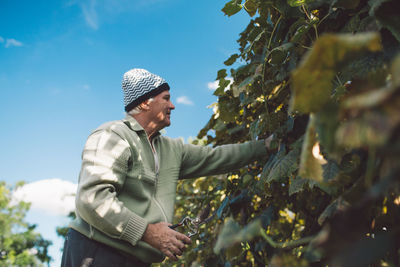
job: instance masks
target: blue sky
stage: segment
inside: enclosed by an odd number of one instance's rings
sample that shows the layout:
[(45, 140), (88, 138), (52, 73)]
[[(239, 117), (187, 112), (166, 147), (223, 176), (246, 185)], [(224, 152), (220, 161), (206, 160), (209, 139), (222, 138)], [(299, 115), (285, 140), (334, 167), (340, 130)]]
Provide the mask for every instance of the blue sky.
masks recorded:
[(223, 62), (238, 49), (236, 41), (250, 19), (244, 11), (228, 19), (220, 10), (227, 1), (147, 0), (93, 0), (39, 1), (0, 0), (0, 113), (1, 131), (0, 178), (12, 186), (16, 181), (25, 180), (28, 184), (19, 196), (34, 203), (27, 219), (32, 223), (37, 223), (39, 232), (54, 242), (50, 252), (55, 260), (51, 266), (59, 266), (61, 240), (56, 238), (55, 227), (68, 222), (64, 216), (71, 202), (71, 198), (60, 198), (76, 187), (80, 166), (80, 156), (85, 140), (91, 131), (103, 122), (124, 118), (123, 99), (121, 83), (123, 73), (134, 67), (144, 68), (165, 78), (171, 86), (172, 99), (177, 109), (171, 114), (172, 125), (166, 129), (166, 134), (173, 138), (196, 136), (198, 132), (207, 122), (213, 111), (206, 107), (216, 101), (210, 88), (218, 70), (224, 67)]

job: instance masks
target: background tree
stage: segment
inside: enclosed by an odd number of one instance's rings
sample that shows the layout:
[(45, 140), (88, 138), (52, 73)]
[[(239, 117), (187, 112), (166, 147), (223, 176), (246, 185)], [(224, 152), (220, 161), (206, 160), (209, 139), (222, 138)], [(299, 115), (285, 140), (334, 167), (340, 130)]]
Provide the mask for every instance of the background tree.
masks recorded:
[[(400, 20), (396, 13), (400, 8), (400, 2), (395, 0), (366, 1), (360, 0), (233, 0), (226, 3), (222, 10), (228, 17), (242, 10), (250, 15), (250, 22), (238, 39), (239, 51), (224, 61), (225, 65), (238, 67), (218, 71), (219, 86), (214, 93), (218, 98), (211, 119), (197, 137), (206, 144), (214, 146), (229, 143), (237, 143), (274, 134), (276, 150), (268, 159), (227, 175), (179, 182), (176, 221), (187, 215), (194, 217), (209, 203), (212, 207), (213, 220), (202, 228), (194, 243), (178, 263), (165, 262), (161, 265), (184, 266), (330, 266), (400, 266), (400, 178), (400, 60), (399, 56)], [(235, 82), (230, 84), (227, 73)]]
[(35, 231), (36, 225), (28, 224), (24, 219), (29, 209), (30, 204), (22, 201), (18, 202), (12, 199), (12, 192), (24, 183), (18, 183), (15, 188), (9, 188), (4, 182), (0, 182), (0, 266), (8, 267), (11, 266), (39, 266), (48, 265), (51, 259), (48, 253), (48, 247), (52, 244), (51, 241), (43, 239), (41, 235)]

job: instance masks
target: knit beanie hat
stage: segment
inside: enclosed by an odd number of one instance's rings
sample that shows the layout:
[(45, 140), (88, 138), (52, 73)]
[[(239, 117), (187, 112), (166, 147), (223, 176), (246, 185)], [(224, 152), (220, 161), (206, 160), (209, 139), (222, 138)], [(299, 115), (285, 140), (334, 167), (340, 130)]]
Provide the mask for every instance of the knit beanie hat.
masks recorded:
[(124, 99), (125, 111), (128, 112), (144, 101), (150, 98), (155, 96), (164, 91), (170, 89), (169, 85), (168, 85), (164, 79), (159, 76), (152, 73), (144, 69), (135, 68), (130, 70), (123, 75), (122, 87), (124, 94)]

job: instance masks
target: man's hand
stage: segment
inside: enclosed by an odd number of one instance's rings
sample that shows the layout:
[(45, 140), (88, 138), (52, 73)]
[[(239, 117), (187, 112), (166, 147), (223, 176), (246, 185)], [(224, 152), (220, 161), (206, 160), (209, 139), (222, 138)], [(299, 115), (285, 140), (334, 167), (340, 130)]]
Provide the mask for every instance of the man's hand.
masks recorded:
[(172, 224), (164, 222), (153, 224), (148, 224), (147, 228), (143, 236), (142, 240), (147, 243), (163, 252), (167, 257), (175, 261), (179, 259), (176, 257), (182, 255), (185, 248), (185, 244), (191, 244), (190, 238), (185, 235), (178, 232), (168, 227)]

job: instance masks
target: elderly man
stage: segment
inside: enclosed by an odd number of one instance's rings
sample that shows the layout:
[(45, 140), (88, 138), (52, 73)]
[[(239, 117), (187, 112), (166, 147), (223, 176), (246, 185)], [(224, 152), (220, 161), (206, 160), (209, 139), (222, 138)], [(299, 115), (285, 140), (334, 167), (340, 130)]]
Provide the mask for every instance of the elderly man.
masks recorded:
[(149, 266), (154, 262), (160, 262), (166, 257), (177, 261), (177, 256), (182, 255), (186, 245), (191, 243), (190, 238), (170, 228), (173, 216), (177, 180), (224, 173), (244, 166), (255, 160), (266, 156), (269, 143), (262, 140), (242, 144), (226, 145), (215, 148), (185, 144), (180, 140), (171, 139), (160, 135), (159, 131), (170, 124), (171, 111), (175, 108), (170, 97), (169, 86), (164, 79), (143, 69), (132, 69), (124, 74), (122, 85), (127, 116), (122, 120), (105, 123), (91, 133), (85, 145), (82, 156), (82, 163), (76, 200), (76, 219), (71, 223), (63, 253), (62, 266)]

